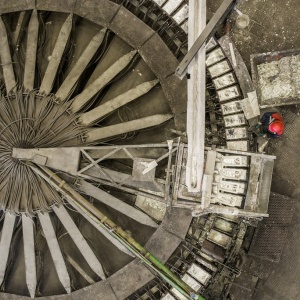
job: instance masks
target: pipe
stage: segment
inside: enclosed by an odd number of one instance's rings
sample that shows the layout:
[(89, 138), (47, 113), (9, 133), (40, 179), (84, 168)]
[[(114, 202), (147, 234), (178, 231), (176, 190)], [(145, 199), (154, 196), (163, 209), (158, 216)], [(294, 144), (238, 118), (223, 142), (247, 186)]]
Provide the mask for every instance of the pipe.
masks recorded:
[(122, 228), (117, 226), (116, 224), (100, 211), (97, 209), (63, 180), (48, 168), (43, 166), (38, 167), (32, 163), (28, 163), (35, 172), (42, 177), (52, 186), (65, 197), (66, 200), (73, 206), (77, 206), (102, 227), (118, 240), (137, 257), (141, 259), (145, 263), (153, 270), (188, 299), (205, 300), (202, 296), (198, 295), (193, 289), (173, 273), (161, 262), (153, 255), (149, 252), (129, 235)]

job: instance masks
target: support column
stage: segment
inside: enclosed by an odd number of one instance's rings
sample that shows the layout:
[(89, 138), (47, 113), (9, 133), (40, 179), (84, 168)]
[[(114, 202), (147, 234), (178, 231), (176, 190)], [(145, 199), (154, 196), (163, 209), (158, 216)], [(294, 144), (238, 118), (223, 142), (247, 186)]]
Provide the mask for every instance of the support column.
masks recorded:
[[(205, 83), (206, 78), (205, 73), (205, 43), (200, 49), (188, 67), (188, 73), (190, 77), (188, 80), (188, 96), (187, 119), (188, 151), (188, 156), (186, 170), (186, 182), (189, 192), (200, 192), (204, 163), (204, 149), (205, 127)], [(188, 43), (189, 49), (190, 49), (206, 25), (206, 0), (189, 0)]]

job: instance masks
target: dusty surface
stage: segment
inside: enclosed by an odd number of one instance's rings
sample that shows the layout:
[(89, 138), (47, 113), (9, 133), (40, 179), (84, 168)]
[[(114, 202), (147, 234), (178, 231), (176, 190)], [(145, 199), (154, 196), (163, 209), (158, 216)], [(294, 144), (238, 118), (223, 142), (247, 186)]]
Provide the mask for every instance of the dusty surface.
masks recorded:
[[(281, 107), (280, 109), (283, 114), (286, 124), (285, 134), (281, 139), (270, 141), (266, 152), (277, 155), (273, 176), (272, 191), (295, 198), (295, 210), (282, 253), (280, 263), (273, 263), (249, 256), (243, 256), (244, 264), (242, 274), (234, 286), (235, 294), (233, 299), (280, 300), (278, 299), (291, 300), (300, 299), (300, 277), (299, 273), (300, 267), (300, 246), (299, 222), (300, 216), (300, 185), (299, 166), (300, 160), (298, 155), (300, 143), (300, 110), (298, 105)], [(250, 55), (255, 54), (300, 48), (299, 29), (299, 14), (300, 10), (299, 1), (293, 0), (284, 1), (274, 0), (240, 0), (237, 7), (242, 13), (250, 15), (250, 23), (248, 28), (241, 30), (234, 26), (234, 21), (238, 14), (234, 11), (231, 17), (231, 30), (230, 34), (250, 71)]]

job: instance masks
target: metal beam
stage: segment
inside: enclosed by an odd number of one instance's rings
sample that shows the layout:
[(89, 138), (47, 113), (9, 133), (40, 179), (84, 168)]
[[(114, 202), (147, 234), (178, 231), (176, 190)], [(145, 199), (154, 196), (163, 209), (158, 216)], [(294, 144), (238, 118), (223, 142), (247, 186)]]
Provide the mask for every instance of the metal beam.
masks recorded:
[(42, 94), (48, 94), (51, 92), (57, 72), (63, 56), (64, 51), (68, 42), (72, 27), (73, 23), (73, 14), (70, 14), (62, 26), (52, 53), (51, 58), (49, 62), (43, 79), (40, 88), (39, 92)]
[(8, 40), (7, 31), (5, 25), (1, 16), (0, 17), (0, 49), (1, 63), (3, 71), (4, 78), (7, 94), (13, 90), (16, 86), (16, 81), (14, 72), (12, 59), (9, 45)]
[(24, 253), (25, 258), (26, 276), (26, 281), (27, 285), (31, 298), (34, 298), (36, 289), (37, 282), (36, 263), (35, 252), (34, 229), (34, 224), (32, 218), (23, 214), (22, 215), (22, 227), (23, 231)]
[(137, 52), (136, 50), (130, 52), (123, 56), (118, 60), (110, 67), (105, 71), (95, 80), (80, 94), (75, 97), (71, 106), (70, 109), (72, 113), (75, 113), (82, 109), (89, 101), (95, 95), (105, 86), (118, 74), (129, 64)]
[(43, 213), (45, 214), (38, 213), (39, 220), (42, 226), (43, 231), (54, 263), (59, 279), (67, 293), (71, 293), (70, 279), (66, 266), (56, 235), (50, 218), (49, 213)]
[(55, 94), (60, 100), (64, 100), (68, 97), (79, 78), (96, 52), (99, 48), (102, 43), (103, 40), (106, 32), (106, 28), (104, 28), (95, 35), (85, 49), (68, 75), (65, 79), (62, 84), (58, 90)]
[(0, 287), (4, 279), (7, 263), (10, 250), (10, 247), (14, 228), (16, 216), (8, 213), (5, 214), (4, 224), (2, 229), (2, 233), (0, 243), (0, 252), (1, 256), (0, 263)]
[(117, 124), (90, 130), (87, 134), (86, 142), (89, 143), (109, 138), (126, 133), (147, 128), (161, 124), (167, 121), (173, 117), (171, 114), (159, 114), (151, 116), (142, 118)]
[(54, 207), (53, 209), (56, 214), (67, 231), (79, 250), (91, 268), (102, 280), (106, 278), (101, 264), (92, 250), (86, 241), (67, 211), (64, 207), (65, 206), (61, 206), (59, 207)]
[[(187, 82), (188, 92), (187, 115), (188, 156), (186, 167), (186, 182), (189, 192), (200, 192), (204, 165), (204, 151), (205, 129), (205, 97), (206, 71), (205, 62), (206, 56), (204, 43), (188, 67), (188, 70), (190, 77)], [(189, 5), (189, 28), (188, 35), (189, 47), (191, 47), (201, 32), (205, 28), (206, 22), (206, 0), (190, 0)]]
[[(174, 73), (180, 78), (183, 76), (188, 66), (199, 50), (205, 42), (213, 36), (217, 29), (217, 26), (222, 23), (235, 4), (236, 0), (224, 0), (219, 8), (213, 16), (207, 25), (201, 33), (181, 62)], [(190, 25), (189, 28), (190, 31)]]
[(38, 37), (39, 26), (38, 15), (37, 10), (33, 10), (29, 24), (28, 29), (27, 39), (26, 52), (25, 66), (24, 71), (24, 78), (23, 82), (25, 90), (31, 91), (34, 87), (35, 72), (36, 64), (37, 51)]
[(132, 206), (109, 194), (84, 180), (79, 180), (78, 185), (79, 190), (92, 197), (109, 206), (127, 216), (133, 219), (142, 224), (156, 228), (158, 227), (157, 223), (155, 222), (146, 214)]

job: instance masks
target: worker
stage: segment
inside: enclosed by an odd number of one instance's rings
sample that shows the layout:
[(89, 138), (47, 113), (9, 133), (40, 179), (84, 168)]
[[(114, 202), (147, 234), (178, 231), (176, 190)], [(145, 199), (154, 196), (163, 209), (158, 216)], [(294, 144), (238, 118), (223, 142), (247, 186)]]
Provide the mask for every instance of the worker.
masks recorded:
[(259, 135), (268, 138), (277, 138), (281, 137), (284, 132), (285, 125), (284, 124), (283, 117), (277, 112), (265, 112), (256, 126)]

